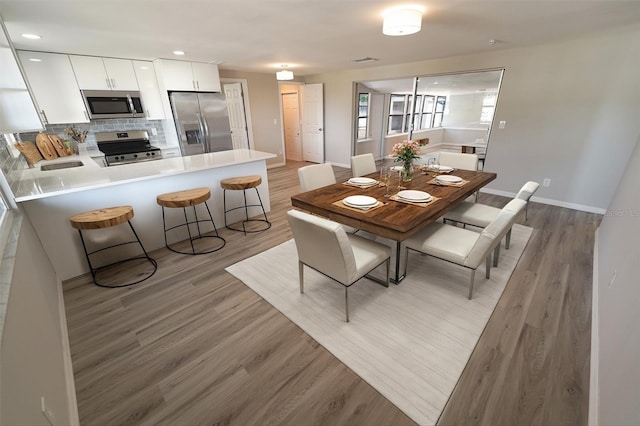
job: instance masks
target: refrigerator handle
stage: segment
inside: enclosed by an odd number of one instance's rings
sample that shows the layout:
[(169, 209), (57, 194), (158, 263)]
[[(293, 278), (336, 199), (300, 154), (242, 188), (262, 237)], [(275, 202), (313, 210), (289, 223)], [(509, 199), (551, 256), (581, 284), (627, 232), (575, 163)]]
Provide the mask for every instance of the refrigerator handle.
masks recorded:
[(200, 132), (203, 139), (203, 141), (204, 153), (209, 152), (208, 139), (208, 132), (204, 123), (204, 121), (201, 113), (196, 113), (196, 114), (198, 121)]
[(210, 147), (208, 146), (210, 142), (210, 137), (208, 125), (206, 120), (200, 113), (200, 118), (203, 126), (207, 143), (207, 152), (211, 152)]

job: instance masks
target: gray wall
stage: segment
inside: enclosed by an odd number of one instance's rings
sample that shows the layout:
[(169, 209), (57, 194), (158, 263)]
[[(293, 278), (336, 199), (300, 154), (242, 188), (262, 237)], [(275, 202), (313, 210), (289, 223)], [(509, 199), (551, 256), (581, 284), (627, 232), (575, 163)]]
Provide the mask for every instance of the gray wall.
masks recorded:
[(596, 396), (595, 401), (599, 415), (594, 419), (590, 419), (590, 424), (615, 425), (640, 425), (640, 408), (637, 401), (640, 390), (640, 370), (639, 366), (640, 348), (640, 290), (637, 267), (640, 263), (640, 250), (637, 245), (640, 234), (640, 201), (638, 186), (640, 179), (640, 137), (635, 149), (598, 231), (597, 259), (594, 294), (595, 305), (593, 314), (594, 328), (596, 339), (592, 341), (592, 353), (596, 388), (591, 390)]
[[(9, 299), (2, 336), (0, 371), (0, 404), (1, 408), (0, 425), (50, 425), (41, 412), (41, 397), (45, 398), (46, 407), (51, 411), (53, 424), (61, 425), (78, 424), (75, 394), (61, 285), (56, 278), (55, 272), (28, 218), (23, 214), (21, 227), (16, 225), (12, 231), (16, 240), (6, 245), (16, 248), (15, 256), (9, 259), (4, 255), (3, 262), (13, 262)], [(8, 224), (3, 224), (3, 231), (7, 231)]]
[(495, 117), (495, 121), (506, 120), (506, 129), (492, 131), (485, 170), (497, 172), (498, 177), (488, 188), (497, 193), (514, 194), (524, 181), (551, 178), (551, 186), (539, 188), (537, 198), (549, 203), (591, 211), (602, 212), (606, 209), (623, 171), (622, 165), (628, 159), (640, 130), (639, 110), (640, 100), (637, 72), (640, 64), (640, 25), (636, 25), (607, 33), (553, 44), (404, 64), (314, 75), (306, 78), (306, 83), (324, 83), (326, 161), (336, 164), (348, 164), (351, 151), (352, 107), (352, 82), (472, 70), (506, 68)]
[(283, 148), (283, 141), (278, 82), (275, 76), (275, 72), (271, 74), (242, 72), (238, 71), (220, 70), (220, 78), (226, 78), (243, 79), (247, 80), (248, 91), (249, 105), (252, 123), (252, 129), (254, 140), (254, 148), (259, 151), (276, 154), (276, 158), (267, 161), (267, 165), (280, 164), (284, 163)]

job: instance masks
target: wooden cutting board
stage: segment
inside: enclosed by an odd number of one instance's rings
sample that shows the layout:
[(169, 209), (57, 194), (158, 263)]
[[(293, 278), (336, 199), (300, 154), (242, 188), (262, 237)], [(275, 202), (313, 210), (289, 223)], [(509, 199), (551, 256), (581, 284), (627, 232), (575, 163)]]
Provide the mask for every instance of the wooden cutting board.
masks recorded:
[(61, 138), (56, 135), (47, 135), (56, 152), (59, 157), (64, 157), (68, 155), (68, 150), (64, 142)]
[(16, 148), (19, 150), (26, 160), (29, 165), (33, 165), (40, 161), (44, 159), (34, 143), (29, 141), (25, 142), (19, 142), (15, 143)]
[(45, 160), (49, 160), (59, 158), (53, 144), (47, 135), (43, 133), (39, 133), (36, 137), (36, 145), (42, 156)]

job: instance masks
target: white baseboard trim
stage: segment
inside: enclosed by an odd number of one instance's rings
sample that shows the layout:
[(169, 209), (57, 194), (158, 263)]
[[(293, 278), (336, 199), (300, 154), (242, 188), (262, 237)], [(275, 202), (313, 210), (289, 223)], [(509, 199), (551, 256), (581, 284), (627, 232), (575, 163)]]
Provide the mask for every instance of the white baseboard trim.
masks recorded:
[[(591, 213), (600, 214), (604, 215), (607, 210), (605, 209), (592, 206), (588, 206), (574, 203), (570, 203), (562, 201), (534, 196), (530, 201), (534, 202), (577, 210)], [(480, 192), (496, 195), (508, 197), (512, 198), (517, 194), (506, 191), (497, 190), (489, 188), (481, 188)]]
[(280, 163), (276, 163), (267, 165), (267, 169), (273, 168), (276, 167), (285, 166), (286, 164), (286, 162), (278, 162)]
[(599, 227), (595, 232), (593, 267), (592, 309), (591, 328), (591, 338), (590, 371), (589, 401), (588, 420), (588, 426), (597, 426), (599, 423), (599, 345), (599, 314), (598, 310), (599, 304), (599, 274), (598, 276), (599, 268), (598, 264), (599, 254)]

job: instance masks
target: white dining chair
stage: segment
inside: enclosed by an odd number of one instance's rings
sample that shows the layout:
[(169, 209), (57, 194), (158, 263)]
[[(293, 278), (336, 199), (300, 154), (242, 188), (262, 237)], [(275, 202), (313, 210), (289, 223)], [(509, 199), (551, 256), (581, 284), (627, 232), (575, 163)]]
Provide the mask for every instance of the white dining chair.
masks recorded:
[[(464, 224), (463, 226), (469, 225), (481, 228), (485, 227), (494, 220), (502, 209), (474, 202), (465, 201), (451, 208), (443, 217), (443, 222), (451, 221)], [(524, 209), (517, 212), (516, 220), (518, 220), (523, 212), (527, 221), (528, 201), (540, 185), (536, 182), (530, 181), (525, 183), (516, 195), (514, 199), (520, 199), (525, 201)], [(512, 229), (510, 227), (505, 237), (505, 249), (509, 249)], [(499, 246), (493, 260), (494, 266), (497, 266), (499, 261)]]
[(415, 251), (468, 268), (471, 272), (469, 286), (468, 298), (472, 300), (475, 272), (480, 265), (485, 259), (486, 279), (490, 279), (491, 257), (492, 251), (497, 251), (502, 238), (515, 222), (516, 212), (524, 208), (525, 201), (518, 199), (514, 199), (507, 204), (490, 224), (479, 233), (466, 229), (437, 222), (432, 223), (404, 241), (405, 245), (405, 270), (407, 274), (409, 250)]
[[(492, 222), (502, 209), (484, 204), (465, 201), (458, 204), (444, 214), (443, 218), (444, 222), (451, 221), (481, 228), (484, 228)], [(539, 187), (539, 183), (532, 181), (528, 181), (522, 187), (514, 198), (526, 201), (524, 208), (525, 221), (528, 219), (527, 215), (528, 202), (532, 195), (536, 192)], [(511, 230), (510, 228), (506, 235), (505, 248), (508, 249), (510, 244)], [(497, 257), (494, 261), (494, 265), (497, 264)]]
[(332, 167), (330, 163), (322, 163), (320, 164), (315, 164), (301, 167), (298, 170), (299, 181), (302, 192), (308, 191), (336, 183), (335, 175)]
[(357, 155), (351, 157), (351, 169), (353, 177), (358, 177), (373, 173), (377, 171), (376, 166), (374, 155), (371, 153), (367, 153), (365, 154)]
[[(440, 151), (438, 160), (440, 166), (448, 166), (457, 169), (469, 170), (476, 171), (478, 167), (478, 154), (457, 153), (445, 151)], [(472, 195), (466, 198), (465, 202), (477, 202), (479, 190)]]
[(300, 293), (304, 293), (304, 266), (310, 267), (344, 286), (345, 292), (345, 321), (349, 323), (348, 288), (383, 263), (386, 263), (386, 286), (389, 287), (389, 277), (391, 248), (387, 246), (357, 235), (346, 233), (341, 225), (327, 219), (300, 211), (291, 209), (287, 214), (288, 221), (294, 237), (298, 255), (298, 261)]
[(455, 169), (460, 169), (476, 171), (478, 167), (478, 154), (458, 153), (443, 151), (439, 152), (439, 164), (442, 166), (447, 166), (452, 167)]

